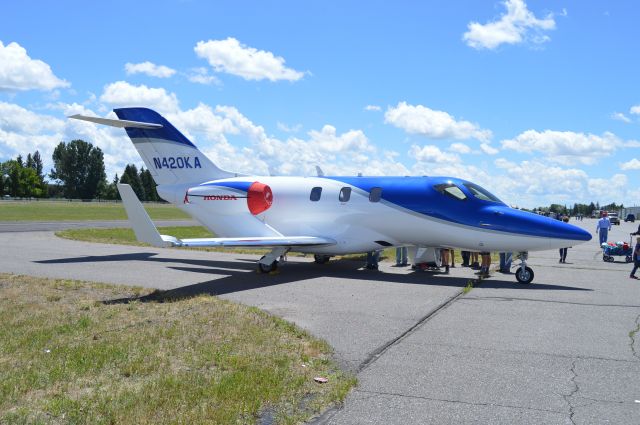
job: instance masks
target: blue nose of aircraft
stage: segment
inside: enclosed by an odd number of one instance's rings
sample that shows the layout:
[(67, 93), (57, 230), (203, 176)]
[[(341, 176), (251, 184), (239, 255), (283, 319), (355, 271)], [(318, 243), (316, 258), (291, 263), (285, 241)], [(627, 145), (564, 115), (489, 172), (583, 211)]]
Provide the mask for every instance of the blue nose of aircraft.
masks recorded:
[(501, 222), (505, 225), (505, 230), (526, 235), (543, 237), (562, 240), (577, 241), (584, 242), (592, 239), (592, 235), (587, 231), (577, 226), (547, 217), (511, 208), (506, 207), (504, 208), (493, 208), (493, 213), (501, 218)]

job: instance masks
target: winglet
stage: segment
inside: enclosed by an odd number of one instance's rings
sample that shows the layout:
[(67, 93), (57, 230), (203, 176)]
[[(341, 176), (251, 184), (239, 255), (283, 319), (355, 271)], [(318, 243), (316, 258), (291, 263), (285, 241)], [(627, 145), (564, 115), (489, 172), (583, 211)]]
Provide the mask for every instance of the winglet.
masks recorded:
[(158, 247), (164, 247), (173, 246), (179, 243), (178, 239), (171, 237), (164, 237), (160, 234), (139, 200), (130, 185), (126, 184), (118, 184), (117, 187), (121, 197), (131, 225), (138, 241), (146, 243)]

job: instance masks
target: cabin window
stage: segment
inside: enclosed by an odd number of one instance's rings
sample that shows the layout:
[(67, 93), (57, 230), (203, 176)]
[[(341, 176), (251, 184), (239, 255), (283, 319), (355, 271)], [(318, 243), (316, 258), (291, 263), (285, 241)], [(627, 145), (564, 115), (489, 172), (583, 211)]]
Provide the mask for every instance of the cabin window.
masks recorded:
[(494, 195), (489, 192), (485, 189), (475, 184), (471, 183), (465, 183), (464, 185), (476, 198), (481, 199), (487, 201), (502, 203), (502, 201)]
[(322, 189), (322, 187), (313, 187), (310, 194), (310, 200), (313, 201), (319, 201), (321, 197)]
[(351, 188), (349, 187), (343, 187), (340, 192), (339, 197), (339, 201), (342, 202), (348, 202), (350, 198), (351, 192)]
[(445, 184), (434, 185), (434, 189), (439, 192), (459, 200), (465, 200), (467, 197), (463, 191), (459, 187), (452, 183), (443, 183)]
[(370, 190), (369, 197), (370, 202), (379, 202), (381, 199), (382, 192), (382, 188), (378, 187), (374, 187)]

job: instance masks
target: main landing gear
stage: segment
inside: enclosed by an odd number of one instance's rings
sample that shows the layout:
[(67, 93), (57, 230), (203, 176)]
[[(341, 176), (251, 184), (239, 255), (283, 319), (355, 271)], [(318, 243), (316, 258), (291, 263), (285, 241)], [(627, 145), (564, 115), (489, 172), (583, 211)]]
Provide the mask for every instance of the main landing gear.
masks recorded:
[(276, 247), (271, 252), (264, 256), (258, 261), (257, 265), (257, 269), (258, 273), (271, 273), (277, 270), (280, 257), (284, 256), (290, 249), (289, 247)]
[(521, 260), (521, 262), (517, 267), (515, 274), (516, 279), (520, 283), (526, 284), (530, 284), (533, 280), (534, 276), (534, 272), (531, 268), (527, 266), (526, 261), (528, 257), (528, 252), (519, 252), (517, 258)]
[(331, 257), (332, 256), (327, 255), (315, 254), (314, 257), (314, 262), (317, 264), (324, 264), (328, 263)]

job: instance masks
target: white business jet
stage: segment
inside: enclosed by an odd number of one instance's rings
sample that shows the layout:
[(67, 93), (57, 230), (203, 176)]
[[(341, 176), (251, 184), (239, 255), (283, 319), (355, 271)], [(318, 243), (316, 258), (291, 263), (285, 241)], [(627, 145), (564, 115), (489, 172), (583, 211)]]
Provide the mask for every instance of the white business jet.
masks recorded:
[(258, 271), (265, 272), (276, 270), (280, 257), (290, 251), (315, 254), (315, 262), (324, 263), (333, 255), (368, 252), (388, 247), (411, 246), (435, 254), (442, 248), (458, 248), (470, 251), (518, 252), (521, 263), (517, 266), (516, 280), (529, 284), (535, 275), (526, 262), (528, 252), (571, 246), (591, 239), (590, 233), (573, 225), (509, 207), (490, 192), (472, 182), (450, 177), (334, 177), (248, 176), (220, 169), (166, 119), (153, 110), (135, 107), (115, 109), (118, 120), (77, 115), (70, 118), (124, 128), (156, 182), (159, 196), (186, 212), (218, 236), (214, 238), (180, 239), (159, 233), (128, 185), (119, 185), (119, 190), (138, 240), (160, 247), (264, 247), (272, 250), (258, 261)]

